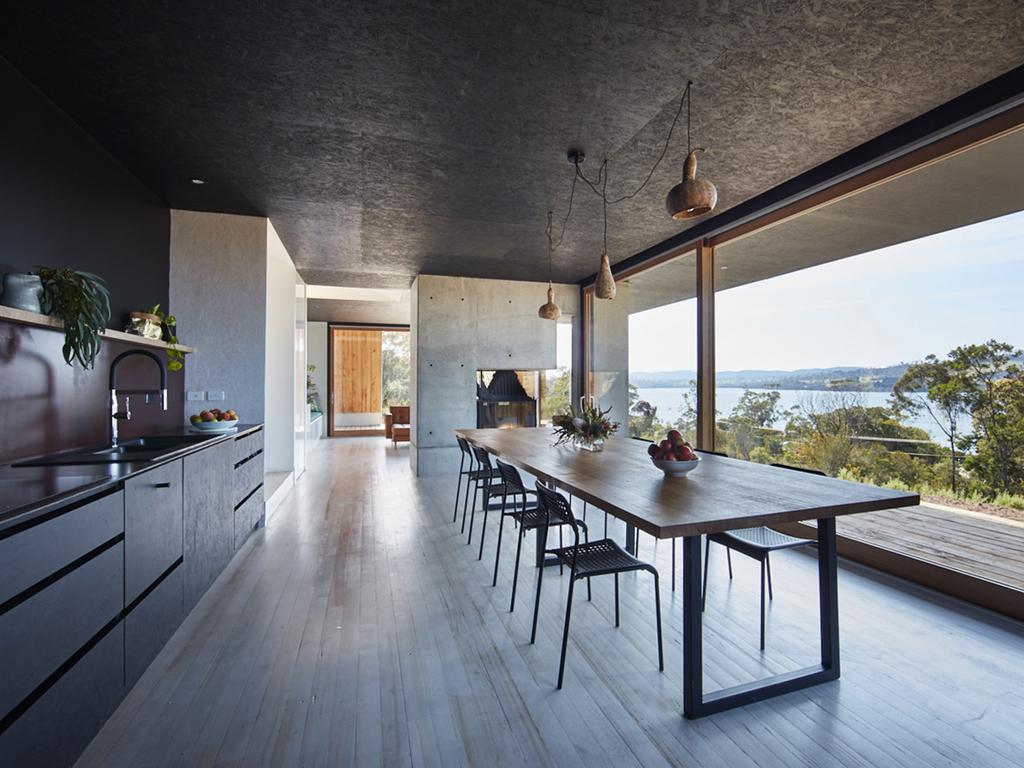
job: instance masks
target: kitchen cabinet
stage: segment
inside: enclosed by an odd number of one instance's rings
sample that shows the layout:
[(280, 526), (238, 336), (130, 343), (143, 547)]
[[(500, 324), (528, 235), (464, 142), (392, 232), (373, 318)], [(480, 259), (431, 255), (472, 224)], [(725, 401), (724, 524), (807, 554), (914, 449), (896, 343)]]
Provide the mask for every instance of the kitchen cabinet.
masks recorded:
[(179, 459), (144, 472), (125, 481), (125, 603), (130, 605), (183, 555), (183, 462)]
[(186, 611), (190, 611), (229, 562), (235, 550), (234, 544), (235, 446), (234, 441), (226, 441), (184, 458), (184, 590)]

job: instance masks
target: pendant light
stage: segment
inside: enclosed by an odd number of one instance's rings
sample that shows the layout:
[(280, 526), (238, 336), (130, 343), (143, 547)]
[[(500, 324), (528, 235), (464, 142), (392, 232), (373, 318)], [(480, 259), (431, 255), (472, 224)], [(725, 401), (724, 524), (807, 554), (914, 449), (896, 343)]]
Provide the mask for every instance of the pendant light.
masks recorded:
[(599, 299), (612, 300), (616, 295), (616, 285), (610, 267), (610, 262), (608, 254), (607, 235), (608, 226), (607, 215), (607, 160), (603, 165), (604, 174), (601, 192), (603, 207), (603, 248), (600, 260), (600, 265), (595, 285), (595, 297)]
[(560, 309), (554, 301), (552, 278), (552, 253), (553, 249), (552, 242), (552, 223), (553, 211), (548, 211), (548, 223), (546, 233), (548, 242), (549, 272), (549, 284), (547, 290), (547, 302), (538, 309), (538, 316), (543, 319), (557, 321), (561, 315)]
[(692, 148), (690, 137), (691, 120), (690, 111), (692, 81), (688, 81), (685, 95), (687, 106), (687, 156), (684, 163), (683, 180), (671, 189), (666, 198), (666, 209), (673, 219), (682, 220), (697, 217), (713, 210), (717, 202), (717, 189), (709, 180), (696, 178), (697, 164), (697, 152), (704, 152), (704, 148)]

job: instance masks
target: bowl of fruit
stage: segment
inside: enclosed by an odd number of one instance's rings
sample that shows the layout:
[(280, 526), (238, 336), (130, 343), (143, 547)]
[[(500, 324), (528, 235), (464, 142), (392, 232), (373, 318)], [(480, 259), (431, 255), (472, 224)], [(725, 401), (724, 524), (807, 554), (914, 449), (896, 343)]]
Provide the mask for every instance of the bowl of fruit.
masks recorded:
[(238, 422), (238, 416), (232, 408), (224, 411), (214, 408), (215, 409), (205, 410), (190, 417), (190, 422), (193, 428), (202, 431), (225, 431), (235, 428)]
[(664, 439), (657, 443), (652, 443), (648, 448), (648, 453), (654, 465), (664, 473), (666, 477), (675, 477), (684, 476), (697, 467), (701, 458), (695, 453), (691, 445), (685, 441), (678, 430), (670, 430)]

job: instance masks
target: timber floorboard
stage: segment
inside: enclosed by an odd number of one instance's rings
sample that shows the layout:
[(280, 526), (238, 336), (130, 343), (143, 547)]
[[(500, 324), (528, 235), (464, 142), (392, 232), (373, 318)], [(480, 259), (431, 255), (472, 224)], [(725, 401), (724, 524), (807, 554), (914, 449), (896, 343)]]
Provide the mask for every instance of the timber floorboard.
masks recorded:
[[(841, 560), (839, 593), (843, 677), (838, 681), (692, 722), (681, 717), (681, 590), (671, 591), (671, 544), (641, 534), (639, 557), (656, 562), (661, 575), (666, 671), (657, 671), (652, 577), (645, 573), (620, 576), (622, 626), (613, 627), (612, 578), (594, 578), (590, 604), (582, 581), (576, 589), (564, 690), (554, 690), (568, 578), (545, 568), (537, 644), (528, 644), (536, 580), (533, 534), (524, 541), (516, 611), (507, 612), (517, 531), (506, 526), (497, 588), (490, 587), (499, 515), (489, 515), (483, 561), (476, 560), (478, 532), (470, 548), (451, 521), (455, 478), (413, 478), (406, 453), (385, 449), (378, 438), (327, 439), (266, 527), (253, 534), (82, 755), (80, 766), (532, 766), (885, 767), (952, 766), (1019, 768), (1024, 750), (1024, 628), (1021, 624)], [(772, 559), (775, 595), (768, 608), (766, 651), (758, 650), (759, 571), (756, 562), (734, 555), (734, 579), (728, 579), (723, 549), (714, 546), (711, 556), (705, 631), (705, 689), (727, 686), (814, 663), (818, 654), (816, 565), (812, 550), (777, 553)], [(591, 509), (587, 515), (595, 534), (603, 531), (603, 514)], [(625, 528), (612, 518), (608, 535), (621, 539)]]

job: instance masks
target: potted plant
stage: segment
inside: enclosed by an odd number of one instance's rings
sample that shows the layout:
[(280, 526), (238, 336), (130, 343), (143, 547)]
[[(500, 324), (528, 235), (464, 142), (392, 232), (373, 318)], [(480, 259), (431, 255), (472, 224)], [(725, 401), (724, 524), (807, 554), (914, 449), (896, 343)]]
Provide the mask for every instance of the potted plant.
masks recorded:
[(176, 317), (163, 312), (158, 304), (143, 312), (128, 313), (134, 330), (137, 322), (143, 331), (141, 335), (151, 338), (164, 340), (167, 344), (166, 353), (168, 358), (167, 371), (180, 371), (183, 367), (184, 355), (177, 347), (178, 339), (176, 335)]
[(605, 440), (617, 431), (621, 425), (607, 418), (612, 408), (601, 410), (593, 399), (580, 397), (579, 410), (570, 406), (569, 413), (559, 414), (552, 417), (556, 439), (556, 445), (571, 443), (584, 450), (595, 451), (602, 451)]
[(92, 368), (101, 346), (101, 332), (105, 329), (110, 317), (109, 293), (103, 280), (94, 274), (65, 268), (51, 268), (39, 267), (37, 273), (42, 284), (40, 302), (43, 313), (57, 317), (64, 322), (65, 340), (62, 351), (66, 363), (71, 366), (77, 359), (85, 369)]

